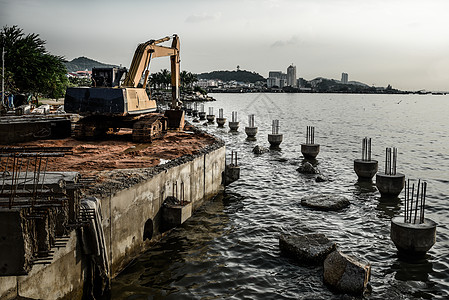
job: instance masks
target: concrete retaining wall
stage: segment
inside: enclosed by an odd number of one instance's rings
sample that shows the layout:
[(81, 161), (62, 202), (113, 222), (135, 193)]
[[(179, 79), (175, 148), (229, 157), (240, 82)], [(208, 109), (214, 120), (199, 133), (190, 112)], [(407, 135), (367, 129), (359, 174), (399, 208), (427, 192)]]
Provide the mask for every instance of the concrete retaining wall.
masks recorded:
[[(192, 156), (184, 156), (168, 163), (151, 169), (127, 170), (118, 170), (106, 173), (110, 180), (106, 180), (104, 184), (94, 187), (89, 193), (101, 199), (104, 233), (111, 274), (114, 277), (133, 259), (143, 251), (147, 249), (149, 245), (160, 237), (161, 231), (161, 206), (165, 198), (172, 195), (173, 184), (177, 182), (179, 194), (181, 182), (184, 183), (185, 200), (192, 201), (194, 210), (204, 202), (216, 195), (222, 188), (222, 174), (225, 168), (225, 148), (223, 142), (218, 141), (212, 146), (203, 150)], [(34, 265), (30, 273), (25, 276), (0, 277), (0, 299), (12, 299), (19, 296), (35, 299), (80, 299), (82, 294), (84, 273), (83, 257), (78, 242), (75, 231), (72, 231), (66, 246), (56, 249), (51, 264), (47, 265)], [(146, 236), (152, 236), (151, 240), (144, 238), (144, 228), (147, 228)]]

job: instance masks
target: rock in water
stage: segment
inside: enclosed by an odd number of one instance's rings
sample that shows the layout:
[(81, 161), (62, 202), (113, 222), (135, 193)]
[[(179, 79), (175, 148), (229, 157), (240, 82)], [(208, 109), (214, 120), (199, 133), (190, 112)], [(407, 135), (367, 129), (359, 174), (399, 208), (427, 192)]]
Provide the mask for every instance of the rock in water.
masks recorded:
[(257, 145), (253, 148), (252, 152), (255, 154), (262, 154), (269, 151), (267, 150), (269, 149), (260, 146), (258, 145)]
[(327, 256), (324, 262), (324, 282), (334, 290), (343, 293), (357, 295), (361, 295), (366, 291), (370, 276), (371, 266), (368, 264), (362, 263), (351, 257), (342, 253), (336, 250)]
[(323, 262), (327, 255), (336, 249), (336, 244), (332, 242), (323, 234), (309, 234), (301, 235), (281, 234), (279, 240), (279, 245), (282, 252), (291, 257), (302, 263), (307, 264), (320, 264)]
[(318, 194), (316, 195), (308, 196), (304, 197), (301, 201), (301, 205), (311, 208), (324, 211), (335, 211), (340, 210), (350, 205), (350, 201), (346, 197), (342, 196), (336, 196), (332, 194)]
[(324, 182), (328, 180), (326, 176), (322, 174), (318, 174), (316, 178), (315, 179), (316, 182)]
[(320, 173), (318, 169), (313, 166), (310, 162), (305, 162), (296, 170), (299, 172), (305, 174), (318, 174)]

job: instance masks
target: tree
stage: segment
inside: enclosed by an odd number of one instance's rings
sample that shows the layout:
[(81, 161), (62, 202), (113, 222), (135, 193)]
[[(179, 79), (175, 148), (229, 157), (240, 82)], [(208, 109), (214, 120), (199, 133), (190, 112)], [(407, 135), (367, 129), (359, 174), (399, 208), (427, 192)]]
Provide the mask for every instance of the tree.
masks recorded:
[(11, 88), (8, 92), (13, 93), (31, 94), (36, 98), (40, 95), (52, 98), (57, 98), (63, 96), (68, 83), (66, 75), (67, 71), (65, 66), (63, 57), (53, 55), (47, 52), (45, 48), (45, 41), (39, 38), (39, 35), (34, 33), (25, 35), (22, 30), (16, 26), (9, 27), (4, 25), (0, 35), (0, 47), (4, 46), (6, 51), (5, 58), (5, 68), (11, 76), (12, 84), (8, 83)]

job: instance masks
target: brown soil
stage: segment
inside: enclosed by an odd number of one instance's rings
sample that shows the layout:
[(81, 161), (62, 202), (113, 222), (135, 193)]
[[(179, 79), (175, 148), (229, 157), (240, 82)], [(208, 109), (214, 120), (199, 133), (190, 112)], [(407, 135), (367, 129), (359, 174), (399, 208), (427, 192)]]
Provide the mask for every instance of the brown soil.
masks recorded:
[(72, 147), (73, 154), (62, 157), (48, 159), (47, 171), (77, 171), (85, 175), (91, 175), (99, 171), (117, 169), (127, 169), (151, 167), (160, 164), (161, 160), (171, 160), (181, 156), (192, 154), (197, 151), (213, 143), (214, 139), (206, 134), (200, 133), (194, 133), (189, 131), (183, 132), (169, 132), (161, 139), (156, 140), (149, 144), (141, 144), (132, 142), (131, 131), (125, 131), (121, 130), (119, 134), (110, 136), (106, 139), (99, 141), (79, 141), (71, 138), (56, 140), (45, 140), (23, 143), (17, 146), (60, 147)]

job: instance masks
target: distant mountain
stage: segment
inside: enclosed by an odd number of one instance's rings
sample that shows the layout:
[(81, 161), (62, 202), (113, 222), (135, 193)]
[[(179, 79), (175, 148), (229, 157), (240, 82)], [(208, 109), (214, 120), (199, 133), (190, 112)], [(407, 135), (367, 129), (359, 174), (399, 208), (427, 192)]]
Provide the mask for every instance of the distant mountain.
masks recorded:
[(225, 81), (230, 81), (234, 80), (240, 82), (250, 83), (254, 83), (258, 81), (265, 81), (266, 79), (258, 73), (244, 70), (238, 70), (236, 71), (214, 71), (207, 73), (196, 74), (198, 79), (215, 79)]
[(115, 65), (105, 64), (86, 57), (79, 57), (77, 58), (76, 58), (71, 61), (65, 62), (66, 67), (68, 71), (68, 72), (83, 71), (87, 69), (87, 70), (91, 71), (93, 67), (119, 67)]
[(358, 85), (359, 86), (366, 87), (370, 87), (370, 86), (364, 83), (356, 81), (348, 81), (348, 84)]

